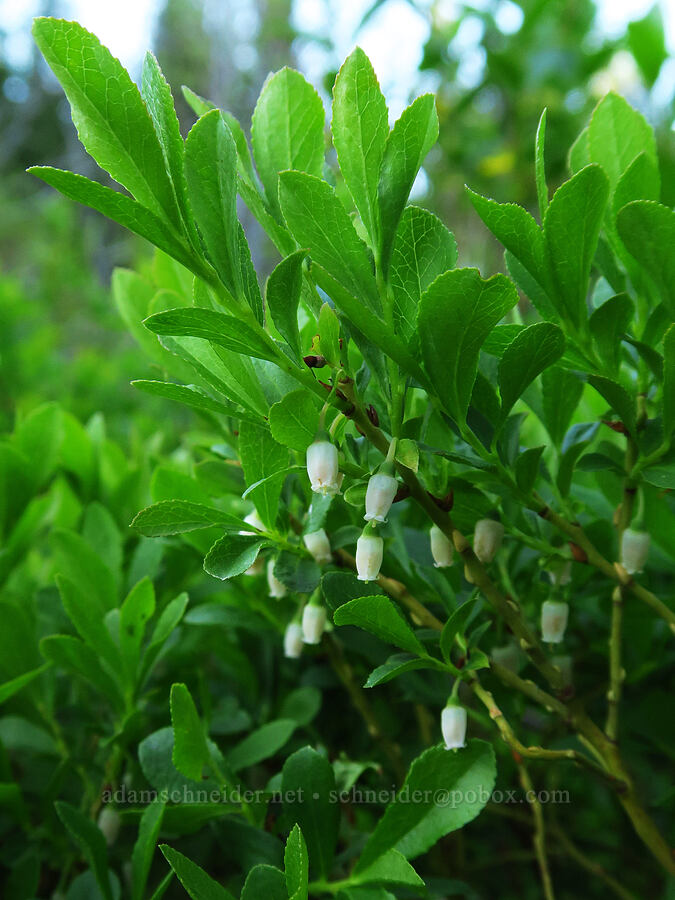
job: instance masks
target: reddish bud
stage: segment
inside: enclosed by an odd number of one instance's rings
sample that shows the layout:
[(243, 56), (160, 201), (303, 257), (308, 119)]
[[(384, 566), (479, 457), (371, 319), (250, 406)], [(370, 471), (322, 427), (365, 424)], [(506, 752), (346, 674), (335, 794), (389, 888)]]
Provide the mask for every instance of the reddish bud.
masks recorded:
[(628, 432), (625, 426), (621, 421), (617, 421), (603, 420), (603, 423), (614, 431), (624, 435), (629, 433)]
[(370, 403), (366, 408), (366, 414), (371, 423), (376, 427), (379, 427), (379, 416), (375, 407)]
[(570, 540), (568, 543), (573, 556), (574, 560), (581, 563), (588, 563), (588, 558), (586, 552), (577, 544)]
[(433, 495), (429, 495), (435, 504), (443, 511), (448, 512), (452, 509), (454, 502), (454, 494), (452, 490), (442, 498), (437, 497)]
[(310, 355), (303, 357), (305, 364), (310, 368), (321, 368), (325, 367), (327, 363), (325, 358), (323, 356), (313, 355)]

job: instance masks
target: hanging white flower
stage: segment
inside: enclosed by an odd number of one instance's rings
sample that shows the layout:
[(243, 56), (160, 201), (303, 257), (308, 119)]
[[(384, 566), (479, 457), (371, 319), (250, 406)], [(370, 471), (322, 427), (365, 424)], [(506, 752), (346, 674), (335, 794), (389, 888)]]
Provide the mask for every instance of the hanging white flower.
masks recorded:
[(121, 821), (119, 813), (113, 808), (105, 805), (101, 810), (98, 817), (97, 824), (104, 837), (108, 847), (112, 846), (116, 841), (120, 828)]
[(363, 532), (357, 541), (356, 556), (356, 563), (358, 580), (367, 582), (376, 580), (379, 574), (383, 558), (383, 542), (382, 538), (375, 534)]
[(316, 644), (320, 643), (326, 624), (327, 618), (326, 608), (322, 605), (315, 605), (309, 602), (303, 609), (302, 628), (304, 643), (311, 644)]
[(646, 532), (634, 530), (629, 528), (624, 530), (621, 541), (621, 563), (625, 569), (629, 574), (633, 574), (641, 572), (647, 560), (650, 546), (650, 535)]
[(481, 519), (476, 524), (474, 532), (473, 549), (476, 556), (482, 563), (489, 563), (493, 560), (501, 545), (504, 534), (504, 527), (501, 522), (491, 519)]
[(300, 657), (303, 649), (303, 629), (300, 623), (296, 622), (291, 622), (287, 627), (284, 636), (284, 653), (285, 657), (294, 659)]
[(567, 625), (569, 612), (569, 607), (566, 602), (551, 600), (547, 600), (542, 604), (541, 615), (541, 632), (543, 641), (549, 643), (559, 643), (563, 640)]
[(312, 491), (325, 495), (332, 495), (338, 493), (340, 485), (338, 467), (338, 449), (330, 440), (320, 439), (315, 441), (307, 447), (306, 460), (307, 470), (311, 485)]
[(287, 588), (274, 574), (275, 561), (273, 558), (268, 561), (267, 568), (267, 578), (269, 591), (269, 595), (271, 598), (280, 599), (286, 596), (287, 592)]
[(398, 483), (393, 476), (382, 472), (378, 472), (370, 477), (367, 488), (365, 502), (365, 511), (364, 519), (368, 521), (384, 522), (398, 490)]
[(446, 749), (458, 749), (464, 747), (467, 727), (467, 712), (465, 708), (453, 702), (444, 708), (441, 715), (441, 729)]
[(332, 554), (329, 539), (324, 529), (322, 528), (316, 531), (303, 535), (303, 541), (307, 549), (317, 563), (321, 565), (331, 562), (332, 558)]
[(430, 532), (430, 544), (432, 556), (434, 560), (435, 567), (448, 567), (453, 565), (454, 557), (454, 548), (451, 541), (437, 525), (432, 525)]

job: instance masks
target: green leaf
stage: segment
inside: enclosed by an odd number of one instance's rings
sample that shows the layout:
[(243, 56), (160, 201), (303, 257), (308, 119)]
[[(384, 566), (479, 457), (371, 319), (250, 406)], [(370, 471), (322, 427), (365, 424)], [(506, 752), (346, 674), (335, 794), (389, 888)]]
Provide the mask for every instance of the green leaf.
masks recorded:
[(71, 580), (61, 575), (57, 575), (56, 579), (64, 608), (75, 628), (86, 644), (107, 663), (113, 672), (119, 671), (120, 661), (120, 653), (109, 632), (104, 621), (104, 617), (107, 610), (91, 595), (86, 593)]
[(502, 403), (501, 422), (503, 423), (517, 400), (536, 377), (556, 362), (563, 354), (565, 347), (565, 338), (561, 329), (553, 323), (543, 322), (529, 326), (518, 334), (504, 352), (499, 364), (499, 384)]
[(288, 171), (282, 173), (279, 180), (279, 200), (284, 217), (291, 232), (300, 246), (308, 248), (313, 262), (318, 263), (352, 295), (376, 312), (380, 306), (373, 270), (365, 246), (358, 236), (350, 217), (330, 185), (318, 178), (301, 172)]
[(625, 99), (614, 92), (610, 92), (601, 99), (593, 112), (589, 126), (589, 144), (590, 162), (602, 165), (613, 191), (620, 178), (638, 154), (645, 152), (657, 166), (656, 144), (653, 130), (642, 115), (629, 104)]
[(600, 306), (594, 310), (589, 319), (589, 326), (599, 354), (613, 374), (617, 373), (621, 360), (621, 342), (624, 332), (628, 329), (634, 313), (634, 304), (626, 293), (612, 296)]
[(223, 581), (241, 574), (254, 563), (260, 550), (267, 542), (254, 536), (231, 534), (220, 538), (210, 549), (204, 560), (204, 568), (207, 573)]
[(185, 149), (171, 91), (154, 55), (148, 51), (145, 56), (143, 65), (141, 90), (142, 98), (150, 115), (162, 152), (166, 169), (170, 176), (185, 229), (195, 246), (199, 245), (188, 200), (184, 161)]
[(539, 209), (541, 221), (543, 222), (548, 206), (548, 191), (546, 179), (545, 162), (545, 143), (547, 110), (545, 107), (540, 118), (536, 134), (535, 143), (535, 177)]
[(233, 772), (252, 766), (275, 755), (288, 741), (297, 727), (297, 722), (292, 719), (277, 719), (262, 726), (248, 735), (228, 753), (227, 758), (228, 765)]
[(393, 849), (388, 851), (367, 868), (352, 879), (353, 884), (369, 884), (374, 883), (406, 885), (419, 888), (424, 886), (424, 882), (401, 853)]
[(330, 872), (337, 839), (340, 816), (339, 805), (336, 801), (336, 784), (333, 769), (327, 759), (308, 746), (290, 755), (284, 764), (282, 772), (282, 789), (284, 811), (289, 821), (299, 826), (306, 841), (311, 870), (316, 876), (326, 878)]
[(119, 640), (121, 653), (127, 669), (129, 676), (133, 678), (137, 671), (140, 657), (140, 650), (147, 622), (155, 612), (155, 594), (153, 585), (149, 578), (145, 577), (134, 586), (123, 603), (120, 610), (119, 627)]
[[(471, 740), (466, 748), (453, 752), (439, 746), (430, 748), (414, 760), (399, 794), (388, 806), (371, 835), (356, 867), (356, 874), (365, 871), (389, 849), (395, 848), (409, 860), (425, 852), (442, 837), (466, 824), (477, 816), (489, 800), (494, 785), (496, 773), (494, 753), (491, 746), (484, 741)], [(424, 798), (418, 803), (409, 802), (411, 795)]]
[(291, 900), (307, 900), (308, 894), (308, 877), (309, 863), (307, 850), (304, 838), (299, 825), (295, 824), (290, 833), (286, 842), (284, 857), (284, 863), (287, 897)]
[(235, 533), (247, 527), (243, 520), (215, 508), (185, 500), (167, 500), (156, 503), (139, 512), (129, 526), (147, 537), (158, 537), (184, 533), (216, 525), (229, 532)]
[(183, 592), (169, 602), (163, 610), (156, 623), (149, 642), (143, 656), (142, 671), (146, 677), (158, 656), (165, 642), (180, 622), (183, 616), (189, 600), (187, 593)]
[(631, 434), (635, 435), (636, 419), (635, 401), (623, 387), (616, 382), (602, 376), (589, 376), (588, 381), (602, 396), (616, 413)]
[(559, 447), (568, 428), (583, 391), (584, 383), (579, 377), (559, 367), (554, 367), (543, 372), (542, 377), (542, 406), (543, 422), (553, 443)]
[(355, 599), (340, 606), (334, 613), (334, 621), (336, 625), (355, 625), (368, 631), (387, 643), (391, 643), (406, 651), (420, 655), (425, 655), (424, 649), (394, 603), (385, 596), (367, 596)]
[[(276, 441), (270, 433), (269, 429), (247, 423), (242, 423), (239, 434), (239, 453), (247, 485), (250, 491), (251, 497), (262, 520), (268, 527), (273, 527), (276, 519), (280, 494), (289, 460), (288, 450)], [(263, 482), (257, 487), (250, 490), (257, 482)]]
[(105, 838), (94, 822), (87, 818), (75, 807), (63, 801), (56, 801), (55, 806), (57, 814), (72, 837), (78, 845), (84, 857), (92, 870), (101, 893), (106, 900), (112, 900), (112, 894)]
[(341, 363), (340, 338), (340, 325), (339, 320), (335, 312), (328, 302), (322, 304), (319, 314), (319, 319), (318, 323), (319, 331), (319, 353), (327, 360), (328, 364), (340, 368)]
[(435, 390), (444, 406), (459, 423), (464, 423), (476, 376), (480, 349), (491, 330), (517, 302), (518, 296), (515, 287), (504, 275), (498, 274), (484, 281), (477, 269), (454, 269), (437, 278), (423, 295), (420, 304), (418, 321), (422, 358)]
[(97, 610), (101, 619), (109, 609), (117, 606), (117, 588), (114, 575), (101, 558), (84, 538), (72, 531), (65, 529), (60, 529), (50, 533), (50, 542), (55, 558), (55, 571), (64, 576), (77, 586), (81, 593), (88, 596), (88, 606)]
[(229, 416), (236, 419), (240, 419), (249, 416), (236, 406), (225, 401), (216, 400), (196, 386), (189, 386), (167, 382), (151, 380), (135, 380), (130, 383), (145, 393), (176, 401), (201, 412), (212, 413)]
[(531, 448), (518, 455), (515, 465), (515, 472), (516, 482), (520, 490), (529, 495), (534, 487), (539, 473), (541, 456), (546, 446), (542, 446)]
[(422, 658), (403, 653), (390, 656), (385, 663), (379, 666), (370, 673), (364, 685), (365, 688), (372, 688), (388, 682), (405, 673), (421, 669), (435, 669), (439, 671), (447, 671), (445, 667), (437, 660), (431, 657)]
[(302, 290), (303, 272), (303, 263), (307, 255), (307, 250), (298, 250), (285, 258), (274, 269), (266, 284), (266, 302), (275, 326), (294, 354), (296, 362), (300, 365), (302, 354), (298, 325), (298, 306)]
[(308, 725), (316, 716), (322, 707), (322, 694), (315, 686), (308, 685), (293, 690), (286, 696), (281, 704), (279, 712), (281, 717), (293, 719), (299, 725)]
[(440, 636), (440, 646), (441, 652), (446, 662), (451, 662), (451, 653), (455, 640), (458, 635), (463, 635), (468, 621), (475, 609), (475, 602), (468, 600), (453, 611), (446, 622)]
[(548, 274), (546, 270), (546, 252), (543, 234), (533, 217), (521, 206), (511, 203), (502, 204), (473, 192), (467, 187), (467, 192), (472, 203), (478, 214), (488, 228), (502, 244), (509, 253), (519, 261), (540, 290), (548, 293)]
[(315, 561), (307, 556), (302, 556), (285, 550), (280, 553), (274, 567), (274, 574), (291, 592), (306, 593), (312, 593), (318, 585), (321, 577), (321, 569)]
[(36, 176), (71, 200), (92, 208), (136, 234), (144, 238), (190, 270), (200, 274), (201, 269), (185, 243), (171, 231), (170, 227), (154, 213), (130, 197), (78, 174), (46, 166), (33, 166), (26, 171)]
[(528, 297), (543, 319), (555, 321), (559, 318), (554, 305), (547, 293), (519, 260), (506, 249), (504, 257), (508, 272), (511, 278), (522, 292)]
[(163, 843), (160, 849), (177, 877), (192, 900), (234, 900), (231, 894), (222, 887), (197, 865), (182, 854)]
[(671, 315), (675, 317), (675, 256), (672, 252), (672, 248), (675, 244), (675, 211), (655, 202), (647, 201), (637, 201), (627, 204), (617, 215), (617, 226), (620, 237), (630, 253), (654, 281), (664, 303)]
[(671, 325), (663, 338), (663, 352), (664, 356), (663, 371), (663, 387), (662, 391), (663, 401), (663, 408), (662, 417), (664, 436), (668, 439), (675, 431), (675, 325)]
[(179, 232), (183, 229), (172, 184), (165, 168), (163, 153), (147, 109), (135, 84), (119, 62), (95, 36), (76, 23), (53, 18), (36, 18), (33, 24), (33, 35), (40, 50), (62, 86), (71, 106), (71, 114), (81, 142), (96, 162), (139, 201), (159, 218), (171, 223)]
[(639, 153), (621, 176), (614, 191), (612, 203), (612, 211), (615, 216), (624, 205), (636, 200), (651, 200), (658, 201), (660, 193), (660, 176), (656, 159), (646, 153), (646, 152)]
[(278, 189), (279, 173), (286, 170), (295, 170), (320, 177), (322, 173), (324, 150), (324, 108), (318, 94), (299, 72), (286, 67), (267, 78), (257, 101), (251, 124), (251, 133), (254, 158), (270, 208), (279, 215)]
[(668, 52), (666, 47), (663, 20), (659, 5), (655, 3), (649, 11), (642, 19), (628, 23), (627, 28), (628, 46), (650, 88), (657, 79), (663, 62), (668, 58)]
[(415, 206), (407, 206), (403, 212), (397, 231), (391, 257), (389, 278), (394, 298), (393, 308), (396, 331), (409, 344), (415, 333), (415, 325), (421, 296), (438, 276), (453, 268), (457, 260), (457, 246), (454, 236), (433, 213)]
[(231, 133), (218, 110), (212, 110), (197, 121), (190, 131), (185, 144), (185, 169), (191, 205), (211, 261), (218, 274), (232, 296), (240, 300), (243, 293), (240, 258), (239, 227), (236, 209), (237, 184), (236, 179), (236, 147)]
[(313, 441), (318, 428), (320, 408), (315, 397), (305, 390), (298, 390), (291, 392), (271, 407), (269, 415), (269, 425), (272, 436), (278, 443), (297, 451), (305, 451)]
[(81, 677), (110, 701), (118, 709), (123, 706), (122, 691), (110, 673), (102, 667), (97, 652), (76, 637), (65, 635), (49, 635), (40, 641), (40, 650), (45, 659), (51, 663), (70, 673)]
[(176, 769), (187, 777), (199, 782), (202, 777), (202, 772), (209, 759), (209, 753), (202, 725), (193, 700), (185, 684), (177, 683), (172, 685), (170, 697), (170, 707), (174, 741), (172, 759)]
[(595, 252), (609, 192), (608, 180), (602, 168), (597, 165), (589, 165), (580, 171), (558, 189), (552, 198), (545, 217), (543, 228), (555, 289), (558, 311), (576, 327), (580, 327), (586, 318), (586, 299), (591, 265)]
[(580, 133), (570, 149), (568, 158), (569, 168), (571, 173), (576, 173), (586, 166), (591, 162), (590, 158), (589, 139), (589, 128), (585, 127)]
[(406, 438), (398, 439), (395, 450), (395, 460), (401, 464), (417, 473), (419, 466), (419, 448), (416, 441)]
[(144, 810), (140, 820), (137, 840), (134, 845), (131, 858), (132, 892), (132, 900), (144, 900), (147, 881), (151, 866), (166, 804), (161, 798), (156, 797)]
[[(321, 588), (324, 598), (329, 608), (333, 611), (343, 604), (363, 596), (364, 583), (360, 582), (355, 575), (349, 572), (329, 572), (322, 576)], [(383, 596), (383, 591), (376, 583), (371, 582), (367, 587), (372, 596)]]
[(263, 898), (267, 900), (288, 900), (285, 875), (278, 868), (265, 864), (258, 864), (249, 871), (239, 900), (259, 900)]
[(382, 160), (378, 192), (382, 238), (380, 252), (382, 271), (386, 275), (388, 271), (391, 252), (399, 222), (417, 174), (426, 156), (438, 137), (438, 118), (435, 106), (435, 98), (431, 93), (419, 97), (405, 109), (395, 124), (387, 139)]
[(345, 61), (337, 75), (333, 90), (333, 112), (331, 130), (341, 172), (360, 215), (373, 247), (379, 247), (380, 226), (378, 200), (378, 186), (383, 155), (389, 131), (387, 106), (370, 61), (361, 48), (357, 47)]
[(6, 681), (0, 685), (0, 705), (16, 694), (25, 686), (31, 683), (38, 676), (50, 668), (50, 664), (45, 664)]
[(668, 457), (664, 458), (657, 464), (644, 469), (641, 474), (644, 481), (656, 487), (660, 490), (670, 491), (675, 489), (675, 454), (672, 450)]
[(144, 324), (150, 331), (162, 335), (193, 337), (203, 339), (238, 354), (274, 361), (275, 356), (274, 349), (249, 326), (238, 318), (212, 310), (192, 307), (167, 310), (146, 318)]

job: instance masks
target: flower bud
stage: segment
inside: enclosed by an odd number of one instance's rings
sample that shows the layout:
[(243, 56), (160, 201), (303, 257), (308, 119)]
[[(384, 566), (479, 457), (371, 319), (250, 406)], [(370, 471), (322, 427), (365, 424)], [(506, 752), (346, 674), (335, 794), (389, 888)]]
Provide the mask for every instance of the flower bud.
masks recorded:
[(316, 562), (321, 565), (331, 562), (332, 558), (330, 543), (327, 534), (323, 528), (314, 532), (303, 535), (303, 541), (306, 547)]
[(461, 706), (452, 704), (445, 707), (442, 712), (441, 717), (441, 729), (446, 749), (456, 749), (465, 747), (465, 740), (467, 724), (467, 713), (465, 708)]
[(356, 555), (356, 563), (358, 576), (358, 580), (366, 582), (376, 580), (379, 574), (383, 556), (383, 539), (375, 534), (370, 534), (362, 533), (357, 542)]
[(304, 643), (311, 644), (319, 644), (325, 628), (327, 617), (325, 606), (316, 605), (309, 603), (303, 608), (302, 629)]
[(290, 622), (287, 627), (284, 636), (284, 654), (286, 658), (296, 659), (300, 657), (303, 649), (303, 627), (297, 622)]
[(307, 470), (311, 485), (312, 491), (325, 495), (332, 495), (337, 493), (339, 489), (338, 472), (338, 451), (336, 446), (328, 440), (320, 439), (314, 441), (307, 449), (306, 458)]
[(119, 814), (113, 807), (104, 806), (101, 810), (98, 817), (97, 824), (105, 839), (107, 846), (112, 846), (116, 841), (119, 831), (121, 822)]
[(453, 564), (454, 548), (452, 543), (449, 539), (438, 526), (432, 525), (430, 532), (430, 545), (435, 567), (448, 567)]
[(473, 542), (473, 549), (476, 556), (482, 563), (490, 563), (494, 558), (501, 545), (504, 534), (504, 526), (498, 521), (491, 519), (481, 519), (476, 523)]
[(550, 561), (545, 570), (551, 582), (555, 586), (565, 586), (571, 582), (571, 576), (572, 560), (565, 560), (557, 558)]
[(542, 641), (549, 643), (557, 643), (562, 642), (568, 621), (569, 607), (566, 602), (548, 600), (542, 604), (541, 615), (541, 625)]
[(625, 569), (629, 574), (633, 574), (641, 572), (647, 559), (650, 545), (650, 535), (645, 532), (635, 530), (628, 528), (622, 533), (621, 548), (621, 563)]
[(378, 522), (384, 522), (398, 490), (398, 483), (393, 476), (379, 472), (370, 477), (367, 488), (365, 503), (366, 510), (364, 518), (368, 521), (374, 520)]
[(286, 596), (287, 592), (286, 586), (274, 576), (274, 570), (275, 560), (270, 558), (267, 565), (267, 578), (269, 590), (269, 595), (271, 598), (280, 599)]

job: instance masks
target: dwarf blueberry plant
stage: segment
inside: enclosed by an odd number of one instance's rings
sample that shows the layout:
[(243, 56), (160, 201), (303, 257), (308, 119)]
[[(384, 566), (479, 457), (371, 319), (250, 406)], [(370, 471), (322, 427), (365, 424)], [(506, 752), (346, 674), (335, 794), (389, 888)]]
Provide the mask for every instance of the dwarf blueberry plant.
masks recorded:
[[(263, 557), (267, 574), (245, 584), (250, 595), (263, 595), (287, 658), (323, 652), (349, 690), (374, 742), (381, 743), (403, 785), (349, 864), (334, 862), (340, 814), (328, 796), (335, 779), (327, 759), (308, 747), (288, 758), (279, 782), (283, 792), (305, 787), (305, 798), (283, 800), (289, 834), (284, 871), (269, 865), (252, 868), (240, 897), (356, 896), (363, 885), (406, 885), (417, 891), (422, 881), (409, 862), (480, 814), (496, 779), (493, 746), (470, 735), (481, 714), (513, 753), (522, 783), (531, 787), (530, 760), (579, 768), (621, 804), (642, 844), (673, 875), (674, 859), (623, 757), (620, 704), (626, 672), (624, 610), (646, 622), (647, 643), (673, 637), (675, 613), (664, 600), (674, 553), (672, 501), (663, 493), (675, 486), (672, 438), (675, 427), (675, 214), (662, 204), (654, 134), (644, 118), (616, 94), (605, 96), (569, 152), (570, 178), (550, 196), (546, 178), (544, 111), (534, 143), (539, 222), (523, 208), (467, 192), (477, 214), (504, 249), (507, 273), (484, 278), (476, 268), (457, 268), (456, 238), (434, 214), (407, 201), (416, 177), (438, 134), (438, 120), (433, 96), (418, 97), (390, 128), (387, 107), (370, 62), (359, 48), (348, 57), (334, 81), (330, 137), (338, 165), (327, 168), (324, 104), (300, 73), (286, 68), (268, 77), (254, 110), (249, 139), (233, 116), (183, 88), (198, 118), (183, 141), (168, 86), (152, 54), (145, 59), (141, 91), (97, 39), (75, 23), (38, 18), (34, 31), (38, 45), (65, 90), (83, 147), (127, 192), (119, 192), (71, 172), (40, 166), (29, 171), (73, 200), (88, 205), (143, 237), (178, 264), (185, 290), (155, 294), (130, 273), (115, 273), (115, 298), (131, 329), (168, 378), (135, 382), (139, 389), (191, 406), (209, 418), (220, 435), (217, 453), (243, 472), (245, 491), (227, 486), (213, 506), (176, 496), (142, 509), (132, 523), (141, 535), (167, 537), (215, 527), (221, 532), (204, 557), (205, 571), (223, 582), (254, 574)], [(368, 675), (367, 689), (425, 669), (449, 703), (436, 705), (431, 747), (410, 762), (385, 735), (343, 655), (356, 633), (352, 625), (398, 651)], [(205, 766), (222, 785), (234, 784), (235, 771), (218, 758), (184, 684), (171, 692), (175, 766), (194, 780)], [(587, 629), (609, 646), (604, 706), (576, 699), (570, 660), (550, 653), (567, 641), (572, 657)], [(574, 739), (526, 746), (495, 695), (503, 693), (509, 708), (522, 697)], [(237, 211), (238, 197), (257, 219), (281, 257), (262, 293)], [(169, 847), (162, 848), (170, 866), (193, 897), (225, 896), (195, 864)], [(554, 897), (542, 807), (533, 802), (534, 846), (546, 897)], [(454, 806), (404, 802), (404, 791), (458, 790), (463, 798)], [(249, 823), (261, 824), (265, 811), (242, 804)]]

